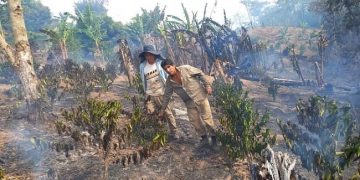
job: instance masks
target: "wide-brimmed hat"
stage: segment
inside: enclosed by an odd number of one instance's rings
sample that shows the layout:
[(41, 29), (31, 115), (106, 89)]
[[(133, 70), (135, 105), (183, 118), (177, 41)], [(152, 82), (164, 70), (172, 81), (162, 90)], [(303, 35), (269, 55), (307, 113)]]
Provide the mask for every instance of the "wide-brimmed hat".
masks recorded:
[(145, 53), (150, 53), (156, 56), (157, 58), (164, 59), (162, 56), (160, 52), (156, 51), (154, 46), (152, 45), (144, 45), (143, 50), (144, 51), (140, 53), (139, 56), (142, 60), (146, 58), (144, 58)]

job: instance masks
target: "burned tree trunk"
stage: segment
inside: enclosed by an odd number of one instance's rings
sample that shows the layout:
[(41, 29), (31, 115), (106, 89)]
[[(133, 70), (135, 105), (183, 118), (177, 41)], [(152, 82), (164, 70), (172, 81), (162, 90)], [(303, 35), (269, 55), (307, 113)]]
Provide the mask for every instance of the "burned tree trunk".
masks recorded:
[(62, 58), (63, 60), (68, 59), (68, 53), (66, 45), (66, 41), (65, 40), (61, 40), (61, 42), (59, 44), (62, 56)]
[(208, 57), (208, 59), (207, 59), (211, 65), (215, 60), (215, 57), (213, 53), (208, 45), (206, 38), (206, 31), (204, 27), (202, 26), (200, 27), (199, 23), (195, 20), (196, 25), (198, 32), (198, 41), (200, 44), (202, 48), (206, 53)]
[(124, 65), (124, 67), (126, 71), (130, 86), (134, 85), (135, 79), (136, 76), (134, 67), (132, 63), (130, 48), (129, 49), (128, 44), (126, 40), (118, 40), (119, 48), (119, 59)]
[(322, 73), (319, 66), (318, 62), (314, 62), (315, 68), (315, 70), (316, 80), (319, 87), (323, 87), (324, 86), (324, 82)]
[[(265, 157), (265, 162), (264, 166), (271, 178), (271, 179), (276, 180), (290, 180), (290, 177), (296, 163), (296, 159), (292, 160), (291, 161), (289, 157), (285, 152), (284, 154), (280, 152), (276, 153), (272, 150), (272, 148), (268, 145), (262, 152), (261, 154)], [(261, 171), (260, 170), (259, 174), (262, 178), (266, 178), (267, 175)]]
[(98, 41), (95, 41), (95, 46), (94, 55), (95, 61), (105, 62), (104, 61), (104, 57), (100, 47), (100, 45)]
[(275, 158), (275, 154), (273, 150), (271, 149), (269, 145), (262, 151), (262, 154), (265, 158), (265, 167), (268, 171), (268, 172), (273, 180), (280, 180), (280, 174), (279, 176), (278, 166)]
[(292, 62), (293, 68), (301, 79), (303, 83), (304, 85), (305, 83), (305, 82), (304, 78), (302, 74), (302, 72), (298, 63), (298, 60), (296, 56), (295, 50), (295, 46), (293, 44), (291, 49), (292, 53), (292, 54), (290, 58), (291, 62)]
[(176, 61), (174, 52), (173, 51), (171, 47), (168, 39), (165, 32), (163, 33), (161, 33), (161, 35), (163, 38), (167, 51), (168, 55), (172, 61)]
[(325, 47), (326, 47), (328, 43), (326, 37), (322, 34), (320, 34), (318, 44), (318, 48), (320, 60), (321, 63), (320, 64), (319, 73), (320, 71), (320, 75), (322, 78), (324, 73), (323, 71), (324, 67), (325, 55)]
[(291, 173), (294, 168), (296, 163), (296, 159), (295, 159), (291, 161), (289, 157), (285, 152), (284, 154), (280, 152), (278, 154), (278, 158), (280, 162), (279, 167), (280, 171), (280, 179), (283, 180), (290, 180)]
[(18, 75), (21, 82), (23, 88), (24, 98), (27, 102), (31, 102), (39, 98), (40, 95), (38, 91), (38, 80), (35, 73), (33, 66), (33, 61), (32, 57), (26, 29), (23, 15), (23, 11), (20, 0), (9, 0), (8, 3), (14, 38), (15, 46), (15, 52), (13, 52), (9, 46), (8, 46), (4, 40), (0, 40), (2, 45), (6, 46), (1, 48), (4, 49), (13, 65)]

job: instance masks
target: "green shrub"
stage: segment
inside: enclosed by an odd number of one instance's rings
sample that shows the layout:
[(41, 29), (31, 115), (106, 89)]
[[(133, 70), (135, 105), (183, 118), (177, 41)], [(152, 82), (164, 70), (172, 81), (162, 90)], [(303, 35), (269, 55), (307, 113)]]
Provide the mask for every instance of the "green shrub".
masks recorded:
[(222, 116), (220, 120), (222, 127), (217, 133), (220, 141), (225, 146), (230, 157), (234, 158), (241, 157), (250, 156), (256, 153), (260, 153), (261, 150), (265, 148), (267, 144), (275, 144), (275, 136), (270, 136), (270, 130), (264, 127), (269, 119), (269, 115), (267, 112), (262, 116), (254, 109), (252, 100), (248, 97), (248, 93), (241, 89), (237, 89), (230, 85), (215, 83), (214, 88), (214, 96), (216, 105), (220, 111)]
[[(66, 110), (62, 113), (66, 120), (72, 122), (83, 131), (87, 131), (94, 139), (99, 141), (104, 145), (106, 144), (105, 139), (101, 139), (102, 133), (111, 134), (115, 130), (118, 120), (120, 116), (121, 108), (122, 106), (120, 102), (116, 101), (110, 101), (106, 102), (100, 101), (93, 99), (88, 99), (83, 103), (75, 109), (73, 108), (70, 110)], [(57, 127), (59, 127), (58, 132), (61, 132), (59, 124)]]
[[(284, 123), (279, 123), (280, 128), (282, 131), (287, 144), (294, 153), (300, 156), (300, 158), (304, 167), (315, 172), (323, 179), (337, 179), (341, 178), (345, 165), (349, 163), (351, 159), (359, 155), (360, 153), (356, 154), (356, 148), (360, 150), (359, 140), (349, 139), (351, 137), (354, 123), (350, 111), (350, 105), (339, 106), (337, 102), (333, 100), (329, 100), (325, 97), (317, 96), (311, 96), (308, 101), (298, 100), (296, 107), (298, 114), (297, 119), (298, 117), (299, 124), (291, 121)], [(336, 156), (338, 150), (343, 149), (340, 156)], [(348, 139), (344, 148), (344, 143), (346, 139)]]
[(133, 112), (131, 116), (131, 121), (127, 126), (128, 136), (132, 136), (136, 141), (145, 146), (148, 146), (153, 148), (161, 146), (164, 146), (167, 141), (168, 132), (167, 131), (163, 121), (159, 120), (155, 112), (151, 115), (147, 115), (143, 107), (140, 103), (142, 98), (134, 96), (130, 99), (133, 103)]

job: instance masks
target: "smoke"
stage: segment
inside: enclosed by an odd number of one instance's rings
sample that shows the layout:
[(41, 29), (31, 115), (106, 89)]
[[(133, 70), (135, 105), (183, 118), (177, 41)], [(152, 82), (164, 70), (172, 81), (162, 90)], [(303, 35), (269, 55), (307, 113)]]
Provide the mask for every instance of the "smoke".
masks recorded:
[(6, 133), (9, 134), (9, 138), (2, 151), (0, 154), (1, 155), (1, 159), (5, 162), (4, 166), (8, 174), (14, 176), (27, 177), (31, 176), (31, 178), (37, 179), (42, 177), (46, 178), (45, 173), (49, 170), (50, 164), (48, 157), (50, 153), (49, 144), (46, 139), (44, 132), (35, 127), (24, 119), (12, 118), (6, 130)]

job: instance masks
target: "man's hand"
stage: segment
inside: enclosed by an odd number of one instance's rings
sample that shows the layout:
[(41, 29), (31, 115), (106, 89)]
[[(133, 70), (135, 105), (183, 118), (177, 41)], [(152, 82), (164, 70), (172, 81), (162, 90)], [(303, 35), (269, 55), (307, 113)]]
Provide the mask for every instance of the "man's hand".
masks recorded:
[(206, 89), (207, 94), (210, 95), (212, 94), (212, 89), (209, 85)]

